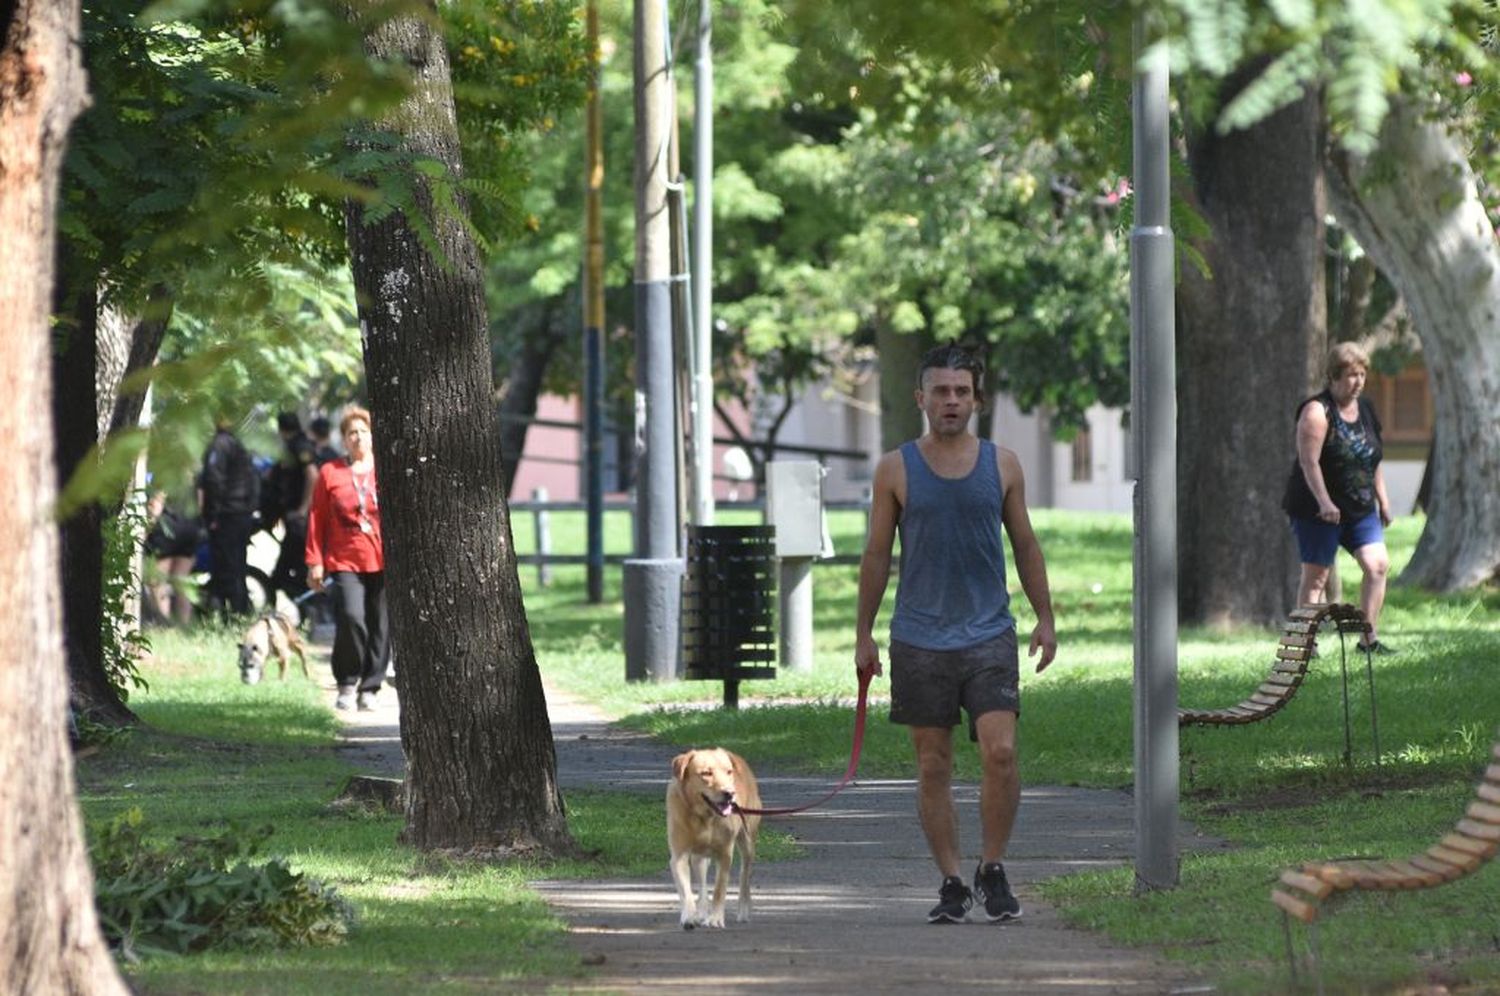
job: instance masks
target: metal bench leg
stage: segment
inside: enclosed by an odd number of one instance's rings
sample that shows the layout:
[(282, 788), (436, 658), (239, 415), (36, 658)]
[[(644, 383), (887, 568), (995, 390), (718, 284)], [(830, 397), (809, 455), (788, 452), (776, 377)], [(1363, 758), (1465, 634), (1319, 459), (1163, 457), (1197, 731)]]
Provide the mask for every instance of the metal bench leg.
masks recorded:
[(1375, 680), (1373, 675), (1372, 650), (1365, 648), (1365, 660), (1369, 687), (1373, 745), (1377, 770), (1381, 765), (1381, 752), (1378, 727), (1378, 715)]
[(1317, 996), (1324, 996), (1324, 991), (1318, 940), (1318, 923), (1315, 919), (1309, 926), (1309, 941), (1311, 953), (1311, 967), (1316, 983)]
[(1346, 767), (1352, 767), (1352, 751), (1351, 728), (1346, 646), (1345, 635), (1340, 630), (1340, 661), (1342, 684), (1345, 749), (1343, 759)]
[(1293, 987), (1298, 986), (1298, 971), (1292, 935), (1291, 917), (1286, 911), (1282, 909), (1282, 920), (1287, 958), (1290, 976)]

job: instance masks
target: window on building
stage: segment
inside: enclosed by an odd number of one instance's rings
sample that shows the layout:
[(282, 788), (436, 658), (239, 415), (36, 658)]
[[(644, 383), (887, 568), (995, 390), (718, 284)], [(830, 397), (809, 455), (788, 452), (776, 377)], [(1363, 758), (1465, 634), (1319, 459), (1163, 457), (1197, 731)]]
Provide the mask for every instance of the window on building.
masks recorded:
[(1087, 483), (1093, 481), (1093, 463), (1091, 434), (1089, 429), (1085, 428), (1080, 430), (1074, 438), (1071, 447), (1071, 480), (1075, 483)]
[(1382, 423), (1384, 441), (1389, 444), (1430, 445), (1433, 425), (1432, 406), (1427, 373), (1424, 366), (1415, 364), (1393, 376), (1371, 372), (1367, 387), (1367, 393)]

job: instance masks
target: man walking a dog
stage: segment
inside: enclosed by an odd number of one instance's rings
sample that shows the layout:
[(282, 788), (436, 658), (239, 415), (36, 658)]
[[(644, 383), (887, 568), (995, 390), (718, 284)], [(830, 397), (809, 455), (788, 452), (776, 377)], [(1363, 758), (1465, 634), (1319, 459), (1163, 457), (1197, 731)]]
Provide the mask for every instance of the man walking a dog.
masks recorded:
[[(859, 575), (855, 662), (858, 671), (882, 674), (882, 662), (872, 629), (887, 586), (895, 534), (901, 537), (900, 574), (890, 629), (891, 721), (909, 726), (918, 766), (918, 813), (929, 847), (943, 879), (929, 923), (962, 922), (978, 896), (991, 923), (1019, 918), (1022, 911), (1009, 886), (1002, 862), (1021, 796), (1015, 749), (1019, 708), (1019, 664), (1015, 623), (1010, 611), (1001, 528), (1009, 538), (1017, 575), (1037, 620), (1028, 649), (1040, 673), (1056, 656), (1056, 638), (1045, 561), (1026, 508), (1022, 470), (1014, 452), (977, 437), (969, 425), (981, 406), (983, 366), (964, 348), (947, 345), (930, 350), (921, 361), (915, 398), (927, 418), (927, 432), (880, 458), (875, 474), (868, 536)], [(978, 742), (982, 768), (980, 800), (981, 854), (971, 890), (963, 878), (957, 819), (952, 797), (953, 728), (960, 722), (960, 709), (967, 713), (970, 739)]]

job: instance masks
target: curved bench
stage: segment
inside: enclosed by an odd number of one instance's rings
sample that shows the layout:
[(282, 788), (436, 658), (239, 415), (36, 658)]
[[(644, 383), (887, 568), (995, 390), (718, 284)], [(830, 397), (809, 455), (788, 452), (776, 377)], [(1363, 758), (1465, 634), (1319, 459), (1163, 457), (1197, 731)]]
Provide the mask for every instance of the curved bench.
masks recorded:
[(1313, 961), (1317, 966), (1316, 923), (1325, 902), (1335, 895), (1354, 890), (1414, 890), (1438, 886), (1474, 873), (1500, 851), (1500, 739), (1491, 748), (1490, 761), (1463, 816), (1442, 839), (1421, 853), (1396, 861), (1372, 860), (1311, 861), (1282, 873), (1269, 898), (1282, 911), (1289, 963), (1295, 979), (1296, 963), (1292, 947), (1290, 919), (1297, 919), (1312, 928), (1310, 945)]
[(1331, 626), (1339, 633), (1367, 633), (1370, 628), (1361, 611), (1355, 606), (1344, 603), (1304, 605), (1291, 612), (1284, 626), (1270, 673), (1258, 688), (1247, 698), (1236, 705), (1222, 709), (1178, 709), (1179, 725), (1235, 725), (1255, 722), (1271, 716), (1290, 701), (1307, 675), (1317, 635), (1324, 626)]

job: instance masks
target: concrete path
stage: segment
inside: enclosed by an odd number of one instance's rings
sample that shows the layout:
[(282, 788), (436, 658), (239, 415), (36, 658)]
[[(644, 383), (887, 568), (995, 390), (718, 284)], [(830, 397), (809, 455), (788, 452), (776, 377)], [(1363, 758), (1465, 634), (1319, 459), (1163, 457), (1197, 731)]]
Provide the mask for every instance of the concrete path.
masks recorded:
[[(938, 879), (915, 815), (913, 783), (909, 780), (859, 780), (828, 803), (807, 813), (765, 821), (799, 839), (807, 857), (755, 866), (754, 917), (748, 925), (735, 922), (732, 886), (727, 929), (683, 931), (677, 924), (677, 898), (667, 868), (664, 828), (661, 873), (644, 879), (539, 881), (534, 885), (571, 928), (570, 941), (594, 974), (588, 982), (548, 983), (548, 992), (644, 994), (665, 992), (730, 994), (813, 993), (943, 993), (984, 989), (1020, 993), (1202, 993), (1214, 990), (1184, 967), (1147, 950), (1118, 947), (1099, 935), (1067, 927), (1033, 888), (1042, 879), (1082, 869), (1129, 863), (1133, 858), (1133, 804), (1124, 792), (1040, 787), (1027, 787), (1005, 866), (1025, 912), (1021, 922), (992, 926), (979, 917), (965, 925), (929, 926), (924, 915), (936, 900)], [(675, 749), (614, 727), (591, 706), (549, 688), (548, 695), (561, 785), (662, 795)], [(402, 773), (396, 698), (388, 688), (375, 712), (346, 714), (346, 749), (355, 765), (374, 773)], [(766, 805), (792, 805), (821, 796), (842, 771), (826, 779), (783, 776), (757, 768)], [(977, 836), (977, 788), (958, 787), (961, 824), (971, 851)], [(1183, 827), (1182, 849), (1224, 847)]]

